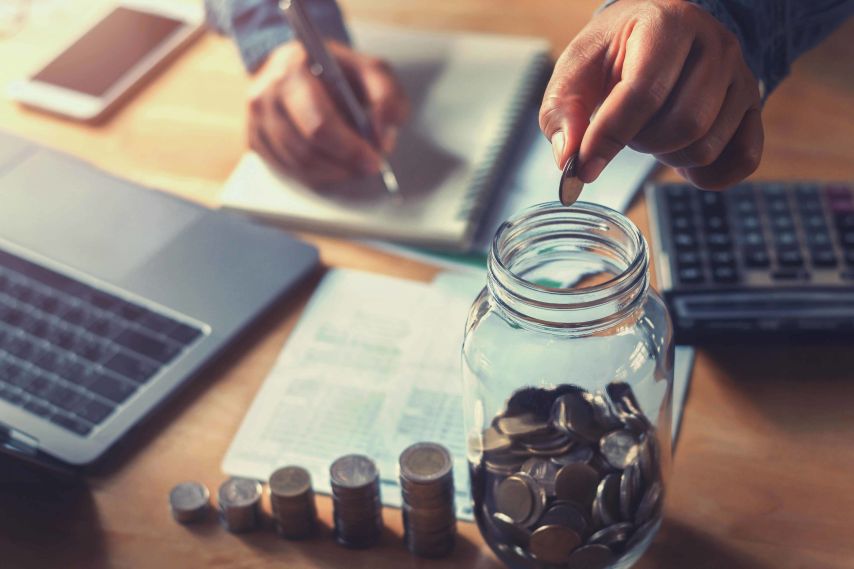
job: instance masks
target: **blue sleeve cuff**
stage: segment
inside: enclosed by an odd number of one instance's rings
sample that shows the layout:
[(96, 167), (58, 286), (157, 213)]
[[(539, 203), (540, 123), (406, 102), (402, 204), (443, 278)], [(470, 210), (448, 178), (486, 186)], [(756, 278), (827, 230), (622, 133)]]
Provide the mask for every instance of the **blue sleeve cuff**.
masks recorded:
[[(261, 66), (270, 52), (280, 45), (292, 39), (294, 34), (275, 0), (205, 0), (209, 23), (217, 30), (234, 38), (244, 65), (247, 71), (254, 72)], [(348, 44), (350, 40), (340, 9), (334, 0), (305, 0), (306, 7), (313, 21), (324, 37)]]

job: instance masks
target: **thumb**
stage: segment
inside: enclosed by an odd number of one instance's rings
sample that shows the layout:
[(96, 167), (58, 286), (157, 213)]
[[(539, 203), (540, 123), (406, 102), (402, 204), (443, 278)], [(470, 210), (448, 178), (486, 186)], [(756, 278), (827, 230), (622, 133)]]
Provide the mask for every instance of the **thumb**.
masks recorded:
[(539, 115), (539, 124), (543, 133), (552, 145), (557, 166), (561, 170), (571, 155), (578, 152), (594, 111), (604, 97), (607, 78), (604, 62), (605, 45), (596, 45), (596, 40), (589, 36), (580, 35), (570, 44), (557, 61), (551, 78), (545, 92)]

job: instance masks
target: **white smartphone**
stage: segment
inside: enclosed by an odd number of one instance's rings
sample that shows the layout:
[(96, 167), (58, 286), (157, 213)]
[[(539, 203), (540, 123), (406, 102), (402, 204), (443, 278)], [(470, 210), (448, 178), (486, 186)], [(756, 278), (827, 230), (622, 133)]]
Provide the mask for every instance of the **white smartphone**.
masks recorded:
[(134, 0), (122, 0), (99, 21), (69, 45), (58, 55), (27, 79), (11, 84), (8, 95), (23, 104), (82, 121), (93, 122), (103, 117), (159, 66), (198, 36), (203, 28), (203, 12), (198, 4)]

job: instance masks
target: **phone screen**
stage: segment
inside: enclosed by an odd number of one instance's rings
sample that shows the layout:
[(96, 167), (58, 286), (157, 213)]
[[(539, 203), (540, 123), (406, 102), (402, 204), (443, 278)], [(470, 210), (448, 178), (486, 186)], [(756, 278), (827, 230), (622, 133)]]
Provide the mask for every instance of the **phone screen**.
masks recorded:
[(159, 15), (118, 7), (109, 14), (66, 50), (35, 75), (32, 79), (98, 97), (103, 95), (128, 71), (184, 24), (180, 21)]

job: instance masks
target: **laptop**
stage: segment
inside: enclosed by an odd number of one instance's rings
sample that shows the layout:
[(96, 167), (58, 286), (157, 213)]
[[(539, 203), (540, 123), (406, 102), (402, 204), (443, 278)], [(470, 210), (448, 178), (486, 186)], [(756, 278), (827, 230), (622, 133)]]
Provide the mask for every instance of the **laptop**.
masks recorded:
[(316, 250), (272, 228), (259, 226), (238, 215), (218, 212), (113, 177), (80, 160), (0, 132), (0, 452), (57, 470), (92, 463), (214, 358), (271, 305), (288, 293), (319, 264)]

